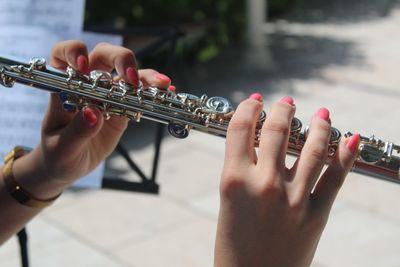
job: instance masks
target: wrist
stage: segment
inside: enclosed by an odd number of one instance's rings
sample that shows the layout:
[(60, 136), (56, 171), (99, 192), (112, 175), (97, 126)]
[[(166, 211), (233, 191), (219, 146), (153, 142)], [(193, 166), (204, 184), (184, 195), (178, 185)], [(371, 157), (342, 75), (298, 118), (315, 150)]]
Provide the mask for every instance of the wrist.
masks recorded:
[(16, 182), (23, 188), (33, 196), (38, 199), (44, 200), (47, 199), (52, 199), (60, 195), (65, 188), (70, 184), (62, 183), (58, 180), (54, 179), (47, 174), (45, 170), (45, 167), (42, 163), (40, 151), (38, 147), (31, 152), (26, 155), (15, 160), (13, 167), (13, 175)]

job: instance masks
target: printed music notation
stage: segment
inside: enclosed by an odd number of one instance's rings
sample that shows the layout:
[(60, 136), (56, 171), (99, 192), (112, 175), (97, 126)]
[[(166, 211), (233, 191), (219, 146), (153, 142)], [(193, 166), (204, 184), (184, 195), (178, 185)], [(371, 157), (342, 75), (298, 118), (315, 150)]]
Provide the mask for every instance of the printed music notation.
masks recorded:
[(67, 35), (73, 33), (81, 31), (83, 27), (84, 9), (85, 4), (83, 0), (38, 0), (34, 1), (30, 0), (2, 0), (0, 3), (0, 10), (2, 10), (2, 16), (0, 16), (0, 25), (5, 26), (23, 26), (27, 25), (39, 27), (47, 29), (51, 31)]

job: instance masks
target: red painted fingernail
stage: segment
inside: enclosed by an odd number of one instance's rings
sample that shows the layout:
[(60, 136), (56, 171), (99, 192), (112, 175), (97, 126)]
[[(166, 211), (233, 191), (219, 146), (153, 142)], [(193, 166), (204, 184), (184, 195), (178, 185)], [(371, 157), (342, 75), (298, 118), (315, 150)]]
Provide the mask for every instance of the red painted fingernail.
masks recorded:
[(282, 98), (281, 101), (282, 102), (286, 103), (290, 105), (293, 105), (294, 103), (294, 102), (293, 98), (289, 96), (286, 96)]
[(170, 85), (168, 88), (168, 90), (175, 93), (176, 91), (176, 87), (174, 85)]
[(158, 73), (154, 75), (156, 76), (155, 77), (160, 80), (164, 82), (169, 83), (171, 82), (171, 79), (167, 76), (163, 74), (159, 73)]
[(360, 136), (359, 134), (356, 134), (352, 135), (347, 143), (347, 145), (346, 145), (348, 149), (352, 152), (354, 152), (358, 149), (360, 140)]
[(250, 95), (249, 98), (250, 99), (256, 100), (258, 101), (262, 101), (263, 99), (262, 95), (259, 93), (254, 93)]
[(82, 73), (87, 74), (89, 71), (88, 60), (86, 56), (82, 55), (80, 55), (79, 57), (78, 55), (77, 61), (78, 71), (80, 71)]
[(126, 70), (126, 76), (128, 77), (129, 83), (130, 83), (135, 86), (138, 86), (139, 82), (139, 81), (138, 73), (135, 68), (131, 67), (128, 67)]
[(326, 121), (330, 121), (329, 120), (330, 113), (329, 110), (323, 107), (319, 109), (316, 114), (317, 114), (318, 117)]
[(97, 117), (95, 113), (92, 108), (88, 107), (87, 107), (83, 109), (83, 118), (90, 126), (94, 126), (97, 122)]

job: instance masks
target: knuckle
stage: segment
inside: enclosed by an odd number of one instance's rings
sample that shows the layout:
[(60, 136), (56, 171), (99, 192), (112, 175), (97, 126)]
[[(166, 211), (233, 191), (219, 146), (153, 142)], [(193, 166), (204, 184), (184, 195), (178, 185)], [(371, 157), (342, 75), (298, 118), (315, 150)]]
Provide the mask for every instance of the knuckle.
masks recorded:
[(325, 145), (319, 144), (314, 144), (310, 147), (309, 152), (309, 154), (314, 160), (318, 160), (323, 161), (327, 155), (328, 149), (329, 148)]
[(232, 173), (226, 173), (221, 180), (220, 185), (220, 192), (221, 196), (225, 199), (232, 200), (236, 199), (245, 191), (246, 185), (245, 180)]
[(225, 181), (232, 181), (239, 180), (244, 176), (245, 176), (242, 172), (242, 167), (240, 167), (237, 163), (231, 162), (227, 163), (225, 163), (224, 168), (222, 174), (222, 179)]
[(259, 187), (258, 194), (259, 198), (264, 199), (281, 199), (281, 198), (284, 194), (284, 189), (278, 178), (277, 180), (275, 175), (274, 177), (268, 178), (268, 177), (262, 182), (262, 186)]
[(286, 122), (282, 120), (270, 120), (265, 123), (264, 128), (267, 132), (275, 132), (281, 134), (286, 135), (289, 133), (290, 129), (289, 124)]
[(80, 54), (88, 52), (87, 51), (86, 44), (83, 42), (79, 40), (71, 40), (67, 41), (61, 42), (53, 47), (52, 53), (54, 53), (58, 51), (60, 52), (61, 56), (67, 57), (67, 55), (72, 54), (74, 55), (80, 53)]
[(324, 121), (320, 121), (317, 123), (312, 123), (312, 125), (310, 129), (310, 135), (312, 132), (315, 136), (316, 135), (320, 136), (321, 139), (328, 139), (331, 133), (331, 126), (328, 122)]
[(76, 47), (78, 49), (86, 49), (86, 44), (83, 42), (79, 40), (72, 40), (68, 42), (67, 40), (67, 46), (74, 47)]
[(319, 129), (325, 133), (326, 135), (330, 135), (331, 133), (331, 127), (329, 123), (327, 122), (323, 122), (325, 123), (322, 123), (319, 125)]
[(121, 47), (119, 52), (119, 56), (123, 58), (125, 60), (130, 60), (135, 59), (135, 55), (133, 51), (129, 49), (125, 48), (123, 48)]
[[(272, 105), (272, 107), (270, 112), (270, 116), (277, 116), (279, 113), (279, 116), (283, 116), (289, 120), (290, 119), (293, 117), (296, 109), (295, 106), (279, 101), (280, 102), (274, 102)], [(288, 122), (287, 122), (288, 124), (290, 123)]]
[(228, 130), (231, 132), (243, 131), (244, 130), (249, 130), (253, 128), (253, 121), (249, 118), (243, 117), (239, 117), (241, 118), (237, 118), (231, 121), (229, 124)]
[(153, 69), (139, 69), (138, 72), (140, 77), (144, 78), (148, 78), (153, 76), (157, 74), (158, 72), (159, 74), (159, 72)]
[(261, 106), (261, 102), (257, 101), (251, 101), (250, 99), (246, 99), (248, 100), (243, 101), (240, 103), (240, 107), (238, 108), (250, 109), (254, 109), (258, 107), (260, 104)]
[(79, 40), (67, 40), (69, 41), (64, 41), (60, 42), (53, 46), (51, 53), (51, 58), (50, 63), (52, 66), (55, 62), (60, 61), (67, 62), (68, 58), (75, 57), (81, 54), (87, 54), (87, 48), (85, 43)]
[(97, 44), (96, 45), (94, 48), (94, 50), (103, 49), (105, 47), (107, 47), (111, 45), (112, 44), (110, 44), (106, 42), (102, 41), (103, 42), (100, 42)]
[(278, 109), (290, 114), (291, 113), (295, 111), (295, 106), (291, 105), (289, 105), (286, 103), (284, 103), (280, 101), (276, 102), (275, 101), (272, 105), (272, 109), (275, 110), (277, 110)]

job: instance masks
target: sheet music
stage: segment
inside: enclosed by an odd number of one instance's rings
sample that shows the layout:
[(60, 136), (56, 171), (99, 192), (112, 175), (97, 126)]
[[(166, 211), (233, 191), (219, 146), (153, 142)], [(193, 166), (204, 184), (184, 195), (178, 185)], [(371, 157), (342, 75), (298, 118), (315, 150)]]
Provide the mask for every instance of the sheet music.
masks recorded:
[(0, 25), (5, 26), (35, 26), (50, 30), (51, 31), (57, 33), (64, 38), (69, 38), (75, 34), (79, 34), (83, 28), (84, 10), (85, 0), (0, 0), (0, 8), (1, 12), (0, 21)]
[[(10, 88), (1, 87), (0, 98), (0, 153), (2, 156), (18, 144), (33, 147), (40, 141), (40, 130), (42, 118), (47, 106), (48, 100), (48, 93), (43, 91), (37, 90), (24, 86), (16, 84), (14, 87)], [(57, 35), (45, 29), (39, 27), (17, 26), (4, 26), (0, 32), (0, 51), (4, 54), (9, 54), (20, 57), (25, 60), (29, 60), (29, 57), (33, 55), (44, 55), (48, 56), (52, 46), (60, 39)]]
[[(0, 8), (2, 12), (0, 19), (2, 26), (0, 33), (0, 53), (19, 57), (29, 61), (29, 57), (36, 56), (44, 57), (48, 60), (53, 45), (59, 41), (70, 38), (80, 39), (88, 43), (89, 51), (97, 43), (101, 41), (110, 42), (117, 45), (123, 43), (120, 36), (81, 32), (83, 20), (84, 0), (0, 0)], [(35, 147), (40, 141), (41, 122), (47, 107), (49, 93), (43, 91), (17, 84), (10, 88), (0, 87), (0, 153), (2, 157), (16, 145), (23, 145), (31, 147)], [(77, 186), (90, 187), (100, 187), (104, 169), (104, 162), (96, 170), (76, 183)]]

